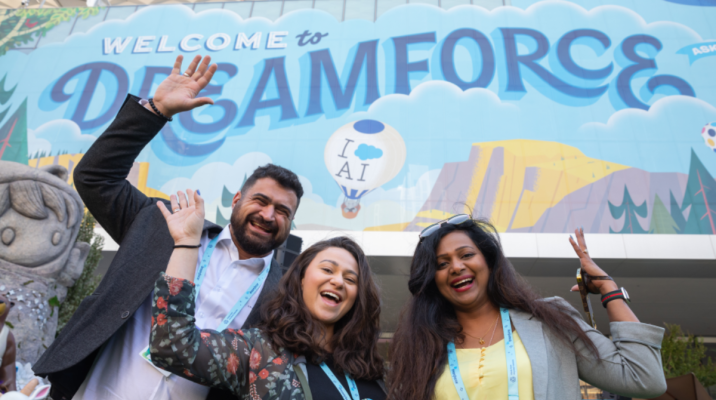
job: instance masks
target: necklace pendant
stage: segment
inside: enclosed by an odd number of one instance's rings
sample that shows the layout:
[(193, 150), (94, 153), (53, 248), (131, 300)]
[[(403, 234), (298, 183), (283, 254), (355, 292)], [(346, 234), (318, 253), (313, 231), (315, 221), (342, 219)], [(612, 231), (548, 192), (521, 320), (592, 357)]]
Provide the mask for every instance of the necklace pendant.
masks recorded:
[(485, 343), (485, 342), (481, 337), (479, 341), (480, 345), (484, 345)]

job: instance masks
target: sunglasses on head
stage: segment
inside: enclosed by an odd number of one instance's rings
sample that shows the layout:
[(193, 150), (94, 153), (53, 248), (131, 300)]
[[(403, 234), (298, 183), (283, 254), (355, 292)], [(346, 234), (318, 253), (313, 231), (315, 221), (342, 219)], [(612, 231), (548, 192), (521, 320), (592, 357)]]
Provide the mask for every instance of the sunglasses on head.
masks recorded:
[(461, 225), (467, 222), (473, 222), (471, 216), (466, 214), (459, 214), (445, 220), (438, 222), (427, 227), (420, 232), (419, 237), (420, 239), (419, 244), (426, 238), (438, 231), (442, 227), (447, 224), (454, 225)]

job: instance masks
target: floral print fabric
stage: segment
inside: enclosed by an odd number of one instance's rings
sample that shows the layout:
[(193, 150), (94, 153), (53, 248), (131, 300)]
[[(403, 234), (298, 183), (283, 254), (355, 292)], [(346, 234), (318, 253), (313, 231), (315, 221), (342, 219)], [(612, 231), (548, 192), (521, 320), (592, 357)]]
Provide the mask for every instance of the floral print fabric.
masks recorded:
[(150, 352), (153, 363), (158, 367), (198, 383), (230, 390), (240, 399), (263, 400), (304, 400), (304, 394), (293, 366), (294, 356), (282, 348), (274, 349), (259, 329), (238, 330), (228, 329), (223, 332), (196, 329), (194, 316), (196, 292), (192, 282), (162, 274), (155, 284), (152, 312), (152, 329), (150, 339)]

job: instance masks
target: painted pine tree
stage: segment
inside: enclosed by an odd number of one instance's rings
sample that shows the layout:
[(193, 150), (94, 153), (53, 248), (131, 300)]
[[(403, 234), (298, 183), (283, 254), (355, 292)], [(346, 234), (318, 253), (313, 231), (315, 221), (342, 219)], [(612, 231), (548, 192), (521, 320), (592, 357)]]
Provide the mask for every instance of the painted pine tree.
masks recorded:
[[(7, 74), (0, 81), (0, 105), (5, 105), (9, 100), (17, 87), (17, 85), (11, 89), (5, 90)], [(0, 121), (2, 121), (5, 115), (9, 109), (7, 109), (0, 113)]]
[(674, 221), (677, 225), (678, 229), (678, 233), (683, 233), (686, 225), (686, 220), (684, 217), (683, 212), (680, 205), (679, 205), (672, 192), (670, 190), (670, 210), (671, 216)]
[(692, 148), (690, 170), (685, 194), (682, 206), (682, 211), (691, 206), (684, 233), (691, 234), (716, 234), (716, 182), (696, 154)]
[(612, 217), (616, 220), (624, 216), (624, 222), (622, 230), (618, 232), (615, 231), (610, 228), (610, 233), (627, 233), (634, 234), (649, 233), (642, 228), (638, 221), (637, 216), (644, 218), (647, 218), (647, 206), (645, 200), (641, 205), (636, 206), (631, 198), (628, 189), (625, 184), (622, 205), (616, 206), (609, 202), (608, 203)]
[(13, 114), (4, 120), (6, 121), (0, 125), (0, 160), (8, 161), (12, 161), (27, 165), (28, 161), (27, 128), (27, 99), (25, 99)]
[[(231, 207), (233, 202), (233, 198), (235, 194), (231, 193), (224, 185), (222, 192), (221, 203), (222, 207)], [(220, 207), (217, 207), (215, 224), (225, 227), (230, 221), (230, 218), (226, 219), (221, 212)], [(241, 187), (244, 185), (247, 180), (247, 175), (245, 174)]]
[[(222, 206), (225, 207), (229, 207), (232, 205), (234, 194), (232, 193), (225, 186), (223, 187), (222, 196)], [(245, 176), (244, 181), (245, 182), (246, 181), (246, 177)]]
[(664, 234), (677, 234), (680, 230), (678, 225), (674, 220), (657, 194), (655, 197), (649, 229), (649, 233)]

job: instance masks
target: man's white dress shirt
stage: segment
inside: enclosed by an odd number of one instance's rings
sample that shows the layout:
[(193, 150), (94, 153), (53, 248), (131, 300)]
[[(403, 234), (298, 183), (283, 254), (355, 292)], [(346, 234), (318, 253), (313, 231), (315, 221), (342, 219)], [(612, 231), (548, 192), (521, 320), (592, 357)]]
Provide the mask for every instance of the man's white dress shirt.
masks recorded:
[[(145, 300), (129, 321), (112, 336), (101, 351), (87, 378), (73, 398), (75, 400), (136, 400), (140, 399), (161, 400), (205, 400), (210, 388), (195, 383), (173, 374), (166, 377), (146, 361), (138, 354), (148, 346), (151, 326), (151, 308), (152, 294)], [(239, 260), (238, 250), (231, 239), (231, 235), (228, 226), (221, 231), (217, 245), (211, 257), (207, 271), (196, 302), (196, 326), (200, 329), (216, 329), (224, 318), (264, 268), (270, 268), (273, 252), (263, 258)], [(240, 329), (254, 306), (263, 288), (263, 284), (229, 326), (229, 328)], [(210, 241), (206, 231), (202, 236), (197, 268)]]

